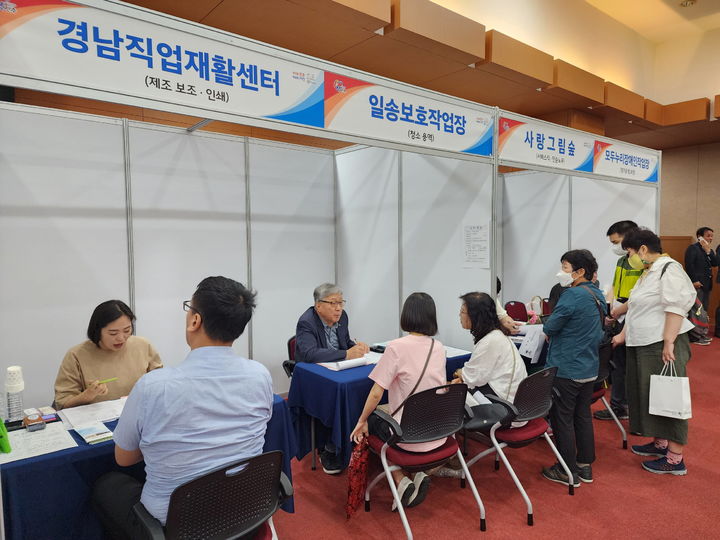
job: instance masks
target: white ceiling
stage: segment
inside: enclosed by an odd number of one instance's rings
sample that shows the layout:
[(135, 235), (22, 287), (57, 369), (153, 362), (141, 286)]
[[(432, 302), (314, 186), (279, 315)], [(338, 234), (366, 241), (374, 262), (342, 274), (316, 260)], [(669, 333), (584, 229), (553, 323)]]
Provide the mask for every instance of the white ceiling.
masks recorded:
[(701, 34), (707, 31), (720, 28), (720, 0), (696, 0), (695, 4), (689, 7), (680, 7), (681, 0), (584, 0), (589, 4), (628, 27), (647, 39), (655, 43), (661, 43), (686, 35)]

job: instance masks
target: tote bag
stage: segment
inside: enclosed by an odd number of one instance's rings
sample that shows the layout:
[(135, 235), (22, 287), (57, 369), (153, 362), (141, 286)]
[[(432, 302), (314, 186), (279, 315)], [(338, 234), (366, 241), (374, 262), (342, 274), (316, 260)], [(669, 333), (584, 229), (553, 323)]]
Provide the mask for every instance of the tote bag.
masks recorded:
[(667, 362), (659, 375), (651, 375), (650, 380), (649, 403), (649, 414), (663, 416), (678, 419), (688, 419), (692, 417), (690, 388), (688, 377), (678, 377), (673, 362)]

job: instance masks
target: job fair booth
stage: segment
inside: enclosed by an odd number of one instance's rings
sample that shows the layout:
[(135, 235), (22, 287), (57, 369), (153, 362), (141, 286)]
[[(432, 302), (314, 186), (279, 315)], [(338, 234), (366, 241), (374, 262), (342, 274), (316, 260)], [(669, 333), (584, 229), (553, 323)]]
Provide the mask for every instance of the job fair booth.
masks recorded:
[[(655, 229), (657, 222), (660, 153), (517, 115), (354, 70), (119, 2), (16, 1), (0, 13), (0, 84), (153, 109), (204, 119), (190, 129), (0, 102), (0, 256), (3, 268), (0, 284), (0, 339), (3, 344), (2, 371), (15, 364), (23, 367), (25, 408), (51, 405), (56, 371), (67, 349), (84, 340), (89, 315), (98, 303), (115, 297), (127, 302), (137, 315), (136, 333), (151, 340), (166, 366), (178, 365), (186, 355), (182, 302), (190, 298), (198, 282), (208, 275), (230, 276), (257, 291), (257, 308), (247, 329), (234, 346), (238, 354), (262, 362), (271, 373), (276, 394), (289, 393), (288, 403), (278, 396), (266, 448), (285, 450), (287, 473), (291, 456), (300, 458), (310, 451), (309, 419), (324, 423), (348, 459), (348, 438), (369, 389), (369, 365), (339, 372), (306, 364), (290, 380), (281, 367), (299, 315), (313, 303), (312, 290), (325, 281), (339, 284), (344, 292), (352, 337), (373, 344), (400, 337), (399, 316), (403, 301), (413, 291), (426, 291), (436, 300), (440, 341), (448, 347), (448, 369), (462, 366), (473, 339), (459, 324), (460, 295), (474, 290), (495, 293), (495, 277), (502, 277), (502, 299), (526, 302), (552, 288), (562, 253), (570, 248), (588, 248), (598, 257), (601, 284), (609, 283), (614, 260), (604, 233), (611, 222), (629, 218)], [(57, 452), (43, 453), (22, 440), (28, 459), (0, 457), (6, 534), (15, 539), (33, 534), (90, 539), (98, 530), (87, 504), (88, 485), (111, 465), (112, 442), (90, 447), (77, 438)], [(333, 151), (199, 130), (215, 120), (346, 141), (350, 146)], [(44, 482), (53, 467), (72, 503), (39, 524), (22, 511), (33, 498), (16, 494)]]

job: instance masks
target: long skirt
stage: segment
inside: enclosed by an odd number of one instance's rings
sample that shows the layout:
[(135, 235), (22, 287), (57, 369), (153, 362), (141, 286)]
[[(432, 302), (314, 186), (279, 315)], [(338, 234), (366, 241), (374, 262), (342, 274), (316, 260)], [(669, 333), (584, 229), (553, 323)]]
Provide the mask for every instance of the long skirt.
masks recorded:
[[(663, 365), (662, 357), (663, 341), (637, 347), (626, 346), (626, 388), (630, 421), (630, 431), (644, 436), (666, 439), (683, 445), (687, 444), (688, 426), (688, 421), (661, 416), (649, 414), (649, 398), (650, 376), (661, 372)], [(691, 354), (688, 336), (686, 332), (677, 336), (674, 347), (675, 367), (678, 376), (686, 376), (686, 364), (690, 360)]]

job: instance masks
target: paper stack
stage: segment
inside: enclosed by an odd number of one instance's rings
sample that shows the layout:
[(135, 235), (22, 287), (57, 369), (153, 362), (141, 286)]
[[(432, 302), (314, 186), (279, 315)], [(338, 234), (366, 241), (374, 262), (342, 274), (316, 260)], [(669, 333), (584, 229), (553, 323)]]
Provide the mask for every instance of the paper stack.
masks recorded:
[(94, 444), (112, 439), (113, 433), (101, 422), (95, 422), (88, 425), (75, 428), (76, 432), (83, 437), (84, 440), (89, 444)]

